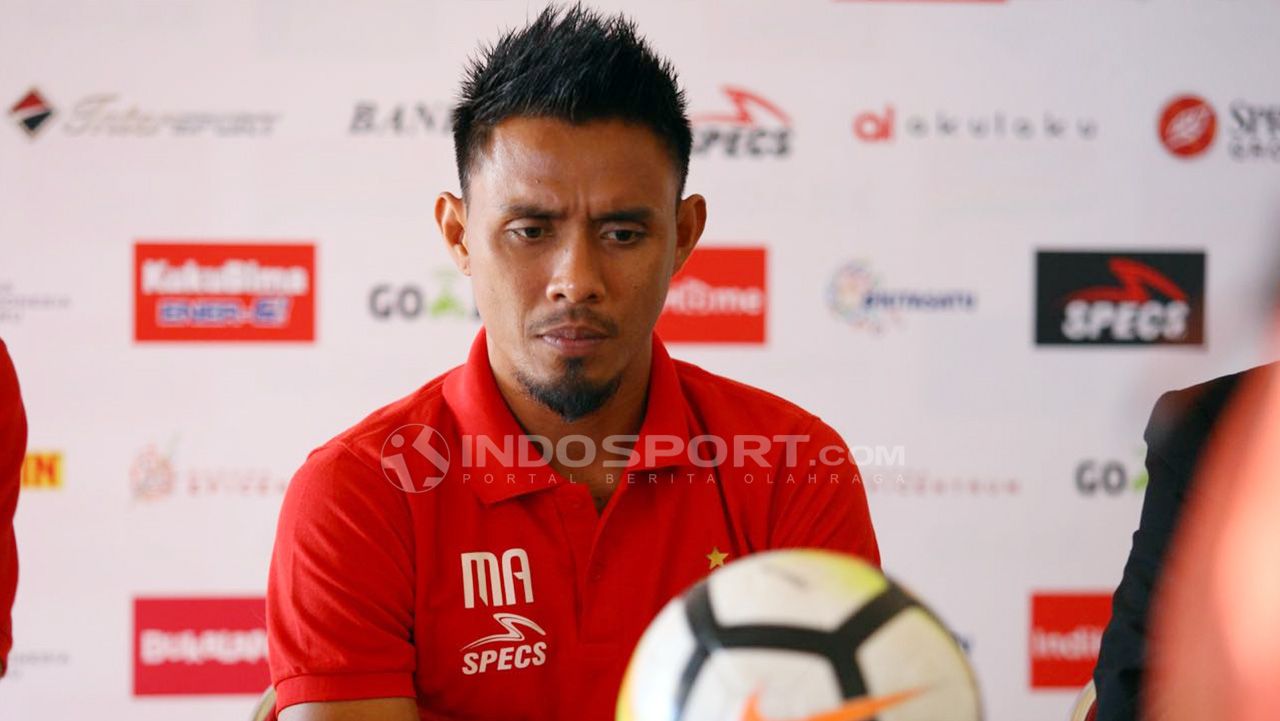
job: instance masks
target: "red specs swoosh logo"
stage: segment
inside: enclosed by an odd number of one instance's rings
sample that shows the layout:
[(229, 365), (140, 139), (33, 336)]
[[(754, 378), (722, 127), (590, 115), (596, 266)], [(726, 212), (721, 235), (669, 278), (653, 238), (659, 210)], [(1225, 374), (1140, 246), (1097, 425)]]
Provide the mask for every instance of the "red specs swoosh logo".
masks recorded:
[[(899, 705), (918, 695), (922, 689), (914, 689), (875, 697), (863, 697), (847, 701), (837, 709), (808, 716), (801, 719), (789, 719), (786, 721), (869, 721), (875, 718), (879, 713)], [(758, 707), (758, 692), (749, 698), (741, 721), (783, 721), (779, 719), (771, 719), (762, 715)]]

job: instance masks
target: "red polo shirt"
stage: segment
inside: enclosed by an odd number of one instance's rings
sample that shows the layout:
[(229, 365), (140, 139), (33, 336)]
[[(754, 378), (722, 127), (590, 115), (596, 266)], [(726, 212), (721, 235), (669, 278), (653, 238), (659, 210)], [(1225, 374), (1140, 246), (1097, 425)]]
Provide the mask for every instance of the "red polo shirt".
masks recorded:
[[(839, 436), (818, 418), (775, 396), (670, 358), (655, 334), (647, 409), (635, 448), (669, 449), (674, 439), (687, 447), (700, 436), (797, 436), (735, 466), (730, 453), (716, 467), (675, 454), (636, 459), (615, 478), (618, 486), (600, 514), (586, 486), (570, 482), (544, 465), (509, 467), (499, 453), (480, 453), (478, 438), (501, 439), (522, 434), (493, 380), (482, 330), (466, 363), (380, 410), (313, 452), (291, 482), (280, 516), (267, 597), (271, 673), (280, 709), (300, 702), (414, 696), (422, 719), (449, 721), (602, 721), (612, 718), (620, 680), (636, 641), (663, 604), (720, 565), (756, 551), (784, 547), (821, 547), (850, 552), (878, 564), (879, 554), (858, 472)], [(698, 458), (713, 458), (716, 448), (708, 443)], [(410, 468), (408, 485), (396, 473), (396, 467)], [(398, 467), (400, 451), (417, 460)]]
[(4, 675), (7, 665), (7, 658), (12, 646), (11, 611), (15, 596), (18, 578), (18, 556), (13, 524), (19, 494), (21, 470), (26, 450), (27, 436), (26, 416), (15, 369), (4, 342), (0, 339), (0, 676)]

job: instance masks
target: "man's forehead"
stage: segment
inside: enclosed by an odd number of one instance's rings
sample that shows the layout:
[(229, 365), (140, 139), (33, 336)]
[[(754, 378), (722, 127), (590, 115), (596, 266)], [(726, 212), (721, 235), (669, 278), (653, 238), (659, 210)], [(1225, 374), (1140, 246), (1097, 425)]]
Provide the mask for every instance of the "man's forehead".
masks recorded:
[(565, 195), (589, 195), (593, 203), (626, 206), (658, 203), (661, 196), (674, 195), (676, 182), (674, 165), (657, 135), (647, 128), (617, 120), (602, 120), (576, 125), (554, 118), (519, 117), (508, 119), (495, 126), (482, 153), (477, 156), (473, 190), (483, 195), (486, 206), (562, 202)]

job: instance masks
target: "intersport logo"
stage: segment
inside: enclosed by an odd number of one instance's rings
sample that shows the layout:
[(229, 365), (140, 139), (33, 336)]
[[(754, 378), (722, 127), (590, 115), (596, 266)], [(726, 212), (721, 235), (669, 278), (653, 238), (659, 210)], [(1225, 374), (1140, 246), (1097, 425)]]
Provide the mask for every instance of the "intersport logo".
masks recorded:
[[(173, 138), (265, 138), (271, 136), (281, 117), (279, 113), (251, 110), (164, 110), (142, 107), (114, 92), (97, 92), (80, 97), (65, 114), (58, 113), (38, 88), (32, 88), (10, 108), (10, 114), (25, 133), (33, 139), (50, 127), (59, 126), (59, 133), (67, 137), (138, 138), (168, 137)], [(57, 115), (65, 115), (63, 119), (53, 120)]]
[(1205, 329), (1205, 254), (1201, 252), (1101, 252), (1039, 251), (1036, 260), (1036, 343), (1040, 345), (1203, 345)]
[(137, 598), (134, 602), (134, 695), (259, 694), (270, 682), (267, 664), (267, 640), (264, 598)]
[(200, 244), (139, 242), (135, 244), (135, 340), (141, 342), (166, 341), (314, 341), (315, 328), (315, 267), (314, 246), (309, 243), (275, 244)]
[(1033, 594), (1031, 601), (1029, 648), (1030, 688), (1035, 689), (1078, 689), (1089, 681), (1097, 659), (1103, 632), (1110, 619), (1112, 594), (1099, 592), (1069, 593), (1042, 592)]
[(715, 247), (696, 249), (671, 283), (664, 308), (657, 324), (657, 333), (667, 342), (736, 343), (761, 344), (765, 343), (768, 303), (766, 269), (766, 249), (762, 247)]
[(790, 154), (792, 126), (790, 116), (777, 105), (758, 93), (737, 86), (725, 86), (721, 89), (725, 97), (725, 104), (733, 109), (725, 112), (705, 113), (692, 116), (693, 136), (692, 153), (697, 154), (718, 154), (728, 158), (744, 158), (785, 157)]

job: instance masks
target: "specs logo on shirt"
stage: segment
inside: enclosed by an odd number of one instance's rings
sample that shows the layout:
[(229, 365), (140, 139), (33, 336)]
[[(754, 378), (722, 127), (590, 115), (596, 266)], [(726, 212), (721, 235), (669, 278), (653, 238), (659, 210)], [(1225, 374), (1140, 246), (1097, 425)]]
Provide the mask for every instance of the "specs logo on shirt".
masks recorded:
[[(527, 551), (521, 548), (513, 548), (502, 552), (501, 559), (494, 553), (483, 551), (465, 552), (460, 554), (465, 609), (473, 609), (478, 604), (495, 607), (512, 605), (518, 602), (533, 603), (532, 575)], [(540, 666), (546, 662), (547, 641), (528, 643), (525, 629), (542, 636), (548, 635), (539, 624), (525, 616), (509, 612), (496, 612), (491, 617), (505, 631), (483, 636), (462, 647), (463, 657), (462, 674), (470, 675)]]
[(464, 605), (468, 609), (476, 608), (477, 598), (482, 605), (497, 607), (515, 604), (519, 594), (523, 599), (522, 603), (532, 603), (534, 599), (529, 559), (526, 551), (520, 547), (506, 550), (502, 555), (501, 562), (494, 553), (482, 551), (461, 553), (461, 559)]
[(463, 657), (463, 675), (474, 675), (493, 670), (503, 671), (544, 665), (546, 658), (547, 642), (523, 643), (526, 639), (525, 633), (520, 627), (525, 627), (543, 636), (548, 634), (535, 622), (517, 613), (493, 613), (493, 618), (506, 632), (484, 636), (463, 647), (462, 651), (483, 646), (502, 643), (513, 643), (517, 645), (466, 653)]

